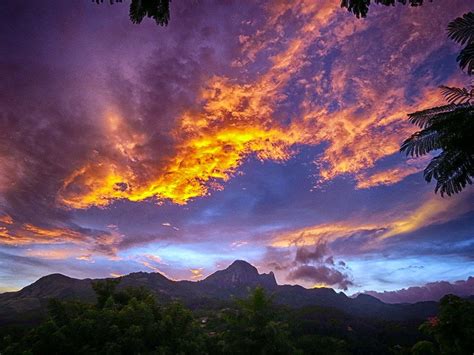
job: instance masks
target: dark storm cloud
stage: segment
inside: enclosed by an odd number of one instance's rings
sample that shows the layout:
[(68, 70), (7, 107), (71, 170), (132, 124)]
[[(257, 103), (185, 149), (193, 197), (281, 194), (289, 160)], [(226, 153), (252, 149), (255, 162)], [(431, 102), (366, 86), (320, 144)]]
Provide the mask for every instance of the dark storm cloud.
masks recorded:
[(302, 280), (311, 282), (317, 284), (321, 284), (329, 286), (334, 286), (341, 289), (346, 290), (350, 286), (354, 284), (348, 279), (348, 275), (326, 265), (320, 265), (316, 266), (310, 265), (301, 265), (296, 268), (289, 273), (288, 278), (290, 280)]
[(316, 245), (297, 248), (294, 255), (288, 249), (268, 248), (264, 258), (265, 266), (275, 271), (285, 272), (287, 281), (303, 281), (320, 286), (336, 287), (340, 289), (347, 290), (349, 286), (354, 285), (348, 272), (349, 269), (344, 261), (340, 260), (335, 261), (334, 255), (330, 255), (331, 251), (326, 243), (321, 242)]
[(313, 249), (306, 247), (302, 247), (297, 249), (295, 260), (296, 262), (306, 264), (310, 262), (317, 261), (321, 261), (323, 257), (327, 254), (328, 250), (327, 251), (327, 246), (325, 243), (321, 243), (317, 245)]
[(320, 242), (313, 246), (305, 246), (297, 248), (294, 264), (288, 275), (288, 280), (302, 280), (322, 285), (336, 287), (340, 289), (347, 290), (348, 287), (354, 285), (347, 271), (348, 269), (344, 261), (341, 260), (336, 263), (333, 255), (330, 255), (331, 251), (326, 242)]
[(267, 247), (262, 263), (267, 267), (273, 270), (278, 271), (286, 271), (290, 268), (295, 265), (294, 259), (292, 257), (290, 250), (286, 249), (282, 249)]
[(474, 295), (474, 277), (470, 277), (466, 280), (462, 280), (453, 282), (441, 281), (428, 283), (423, 286), (411, 287), (399, 290), (393, 291), (375, 292), (377, 291), (366, 291), (365, 293), (378, 298), (384, 302), (389, 303), (411, 303), (425, 301), (437, 301), (447, 294), (452, 294), (464, 297)]

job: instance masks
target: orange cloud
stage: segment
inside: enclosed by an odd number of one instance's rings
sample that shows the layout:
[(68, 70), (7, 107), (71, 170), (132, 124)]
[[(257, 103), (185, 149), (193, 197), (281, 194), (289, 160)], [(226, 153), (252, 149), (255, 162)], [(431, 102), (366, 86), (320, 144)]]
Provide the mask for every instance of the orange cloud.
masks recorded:
[(47, 248), (49, 249), (28, 249), (25, 254), (27, 256), (51, 260), (62, 260), (75, 257), (74, 258), (78, 260), (93, 262), (92, 257), (91, 259), (91, 254), (83, 254), (83, 250), (77, 250), (73, 248), (64, 249), (64, 248), (57, 249), (53, 249)]
[(371, 175), (367, 175), (359, 174), (356, 179), (357, 183), (355, 188), (361, 189), (365, 189), (370, 188), (375, 186), (386, 185), (392, 185), (401, 181), (406, 177), (424, 170), (425, 166), (429, 163), (431, 156), (427, 156), (414, 159), (409, 159), (405, 165), (401, 165), (384, 170), (376, 172)]
[[(415, 129), (405, 121), (406, 113), (439, 103), (440, 98), (433, 90), (424, 92), (407, 104), (402, 78), (409, 76), (412, 65), (397, 65), (401, 58), (423, 40), (420, 34), (408, 37), (400, 51), (391, 53), (382, 72), (394, 81), (383, 86), (372, 78), (359, 73), (366, 63), (362, 58), (354, 58), (352, 42), (355, 35), (367, 29), (368, 25), (348, 16), (341, 20), (341, 13), (332, 0), (322, 2), (304, 1), (294, 6), (283, 2), (267, 7), (269, 17), (254, 39), (241, 35), (242, 57), (238, 64), (244, 66), (256, 58), (256, 54), (268, 51), (269, 69), (255, 78), (242, 81), (222, 76), (211, 77), (203, 86), (199, 96), (200, 108), (186, 111), (177, 119), (175, 127), (168, 133), (173, 142), (172, 152), (157, 163), (152, 157), (160, 152), (151, 152), (144, 148), (151, 138), (149, 132), (143, 132), (129, 124), (118, 110), (107, 111), (103, 119), (102, 135), (110, 144), (110, 153), (97, 152), (84, 165), (79, 167), (65, 180), (57, 198), (62, 205), (73, 208), (103, 207), (118, 199), (141, 201), (152, 198), (183, 204), (194, 198), (208, 195), (214, 189), (223, 189), (222, 185), (232, 177), (248, 156), (255, 156), (261, 160), (286, 161), (296, 154), (298, 146), (326, 144), (323, 153), (314, 161), (319, 167), (319, 183), (347, 174), (355, 178), (358, 188), (393, 184), (418, 170), (414, 167), (391, 168), (383, 172), (366, 173), (381, 159), (399, 152), (400, 141)], [(298, 75), (302, 76), (297, 85), (304, 90), (304, 98), (300, 104), (301, 113), (292, 117), (280, 117), (280, 108), (287, 101), (290, 82)], [(323, 69), (309, 77), (301, 74), (319, 58), (324, 58), (335, 46), (341, 49), (340, 59), (334, 63), (330, 73)], [(290, 38), (285, 31), (284, 14), (290, 10), (298, 26)], [(425, 40), (427, 47), (411, 59), (421, 62), (440, 44)], [(343, 21), (341, 30), (328, 33), (328, 28)], [(346, 95), (350, 86), (357, 96), (349, 100)], [(339, 109), (331, 108), (335, 102)]]
[(6, 224), (9, 225), (13, 224), (13, 221), (12, 217), (7, 214), (3, 215), (1, 215), (0, 218), (0, 223)]
[[(468, 198), (458, 199), (443, 199), (437, 196), (434, 196), (425, 201), (419, 206), (415, 210), (400, 208), (388, 215), (374, 215), (370, 216), (371, 223), (364, 222), (370, 219), (365, 216), (362, 216), (344, 221), (338, 221), (306, 227), (281, 233), (275, 236), (270, 244), (275, 247), (281, 247), (313, 245), (323, 242), (331, 242), (338, 239), (347, 238), (356, 234), (370, 232), (373, 238), (369, 242), (366, 248), (376, 247), (377, 243), (385, 239), (413, 232), (424, 227), (444, 223), (470, 211), (474, 210), (474, 207), (470, 204)], [(393, 213), (397, 213), (396, 217)]]
[(84, 248), (79, 250), (69, 249), (33, 250), (28, 251), (28, 255), (44, 258), (53, 259), (61, 259), (76, 256), (82, 260), (86, 260), (86, 257), (90, 257), (90, 254), (84, 254), (84, 249), (106, 255), (113, 258), (117, 251), (116, 246), (121, 239), (121, 235), (115, 232), (110, 234), (106, 233), (99, 234), (76, 230), (66, 227), (42, 227), (27, 223), (17, 223), (9, 216), (0, 220), (0, 245), (18, 246), (29, 245), (70, 244)]
[(192, 273), (191, 279), (193, 280), (197, 280), (202, 278), (203, 276), (203, 268), (199, 268), (195, 269), (190, 269), (191, 275)]

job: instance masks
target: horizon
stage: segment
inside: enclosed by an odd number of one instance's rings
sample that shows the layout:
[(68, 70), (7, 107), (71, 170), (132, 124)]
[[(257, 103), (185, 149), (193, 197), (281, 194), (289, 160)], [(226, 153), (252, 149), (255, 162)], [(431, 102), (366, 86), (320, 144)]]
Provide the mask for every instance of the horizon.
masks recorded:
[[(171, 279), (159, 271), (139, 271), (131, 272), (127, 274), (111, 276), (108, 278), (119, 279), (138, 273), (153, 274), (159, 274), (171, 281), (176, 282), (184, 281), (198, 283), (205, 280), (217, 272), (227, 270), (237, 263), (243, 263), (255, 269), (258, 275), (272, 275), (277, 286), (291, 285), (297, 285), (307, 289), (322, 289), (320, 288), (330, 289), (337, 293), (341, 293), (350, 298), (355, 298), (361, 295), (365, 295), (374, 297), (385, 303), (392, 304), (412, 304), (421, 302), (432, 301), (438, 302), (441, 298), (447, 294), (453, 294), (462, 297), (474, 297), (474, 277), (470, 276), (467, 280), (458, 280), (452, 283), (446, 282), (437, 282), (424, 285), (414, 286), (397, 290), (380, 292), (368, 290), (351, 294), (344, 291), (325, 286), (314, 286), (309, 288), (295, 283), (278, 283), (272, 270), (267, 273), (262, 273), (253, 264), (241, 259), (236, 259), (228, 265), (220, 269), (215, 270), (214, 272), (200, 279)], [(30, 286), (43, 279), (51, 276), (58, 275), (78, 280), (103, 280), (106, 278), (75, 278), (66, 274), (60, 273), (52, 273), (41, 277), (25, 287)], [(17, 292), (23, 289), (8, 291), (5, 292)]]
[(420, 7), (372, 7), (367, 18), (358, 19), (333, 0), (321, 0), (310, 3), (205, 1), (199, 4), (172, 2), (170, 23), (162, 28), (146, 18), (140, 25), (131, 24), (125, 4), (55, 1), (53, 5), (8, 0), (0, 4), (3, 90), (1, 110), (0, 173), (0, 293), (19, 290), (45, 275), (59, 273), (78, 279), (116, 277), (134, 272), (158, 272), (170, 279), (199, 281), (236, 260), (245, 260), (262, 273), (274, 272), (277, 283), (330, 288), (349, 295), (367, 292), (389, 300), (456, 289), (474, 294), (474, 190), (471, 185), (457, 195), (441, 197), (422, 177), (428, 158), (408, 158), (399, 152), (401, 142), (417, 129), (407, 121), (407, 114), (444, 103), (439, 85), (464, 85), (466, 76), (455, 63), (460, 47), (445, 35), (448, 23), (471, 9), (465, 1), (429, 2)]

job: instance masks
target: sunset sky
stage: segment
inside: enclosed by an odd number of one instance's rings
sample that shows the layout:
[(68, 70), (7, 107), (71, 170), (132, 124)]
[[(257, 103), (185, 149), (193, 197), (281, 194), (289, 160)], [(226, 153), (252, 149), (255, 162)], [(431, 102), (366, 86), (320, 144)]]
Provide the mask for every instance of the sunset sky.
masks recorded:
[(350, 294), (367, 290), (394, 290), (432, 282), (465, 280), (474, 274), (474, 188), (470, 187), (457, 196), (441, 198), (423, 178), (422, 171), (430, 159), (408, 159), (399, 152), (400, 143), (417, 128), (407, 122), (407, 113), (444, 103), (437, 87), (442, 84), (464, 86), (468, 80), (455, 63), (459, 46), (446, 38), (446, 25), (472, 8), (467, 0), (434, 1), (418, 8), (372, 6), (367, 19), (359, 19), (339, 7), (339, 0), (273, 1), (172, 1), (170, 25), (160, 28), (150, 18), (135, 26), (128, 18), (128, 2), (98, 5), (91, 1), (49, 1), (3, 0), (0, 7), (0, 292), (18, 289), (47, 274), (57, 272), (78, 278), (113, 277), (137, 271), (160, 272), (170, 278), (198, 280), (238, 259), (248, 260), (262, 272), (274, 271), (279, 283), (332, 287)]

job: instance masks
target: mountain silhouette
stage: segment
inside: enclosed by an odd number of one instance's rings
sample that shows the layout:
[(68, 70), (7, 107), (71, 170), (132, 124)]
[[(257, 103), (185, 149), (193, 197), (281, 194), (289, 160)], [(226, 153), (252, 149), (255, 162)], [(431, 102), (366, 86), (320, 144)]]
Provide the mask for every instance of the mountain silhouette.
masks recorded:
[[(437, 313), (437, 302), (422, 302), (414, 304), (386, 304), (374, 297), (362, 294), (352, 299), (341, 292), (337, 292), (330, 288), (321, 288), (309, 289), (296, 285), (278, 285), (272, 272), (265, 274), (260, 274), (254, 266), (243, 260), (236, 260), (224, 270), (219, 270), (200, 281), (173, 281), (158, 273), (136, 272), (120, 277), (119, 289), (129, 287), (143, 287), (151, 291), (161, 303), (178, 300), (192, 308), (210, 308), (223, 307), (236, 298), (246, 297), (253, 288), (260, 286), (267, 290), (273, 297), (276, 303), (292, 307), (318, 306), (334, 308), (358, 317), (374, 317), (397, 320), (408, 319), (424, 319)], [(31, 322), (44, 317), (49, 299), (78, 300), (91, 303), (96, 301), (95, 294), (92, 288), (92, 282), (100, 280), (85, 279), (81, 280), (58, 274), (51, 274), (40, 279), (19, 291), (0, 294), (0, 324), (15, 322)]]
[(273, 272), (266, 274), (259, 274), (257, 269), (252, 265), (245, 261), (241, 260), (236, 260), (229, 266), (226, 269), (217, 271), (200, 282), (203, 285), (208, 285), (220, 288), (236, 288), (244, 286), (251, 287), (261, 286), (270, 289), (275, 288), (277, 285)]

